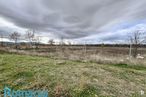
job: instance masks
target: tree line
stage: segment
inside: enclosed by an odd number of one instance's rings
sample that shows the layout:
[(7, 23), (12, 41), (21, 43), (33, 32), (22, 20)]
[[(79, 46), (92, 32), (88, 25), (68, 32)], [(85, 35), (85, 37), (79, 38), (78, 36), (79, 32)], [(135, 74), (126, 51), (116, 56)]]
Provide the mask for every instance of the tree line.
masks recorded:
[[(128, 40), (127, 39), (126, 44), (129, 44), (129, 56), (137, 57), (135, 56), (137, 56), (139, 47), (140, 47), (145, 44), (146, 44), (146, 32), (142, 30), (138, 30), (134, 31), (128, 34), (127, 36)], [(36, 37), (35, 34), (35, 30), (27, 30), (24, 36), (25, 38), (25, 40), (27, 40), (30, 48), (31, 47), (35, 47), (33, 46), (38, 47), (36, 46), (40, 43), (41, 39), (40, 37)], [(21, 37), (21, 34), (18, 32), (16, 31), (14, 32), (9, 35), (9, 38), (12, 42), (13, 40), (15, 44), (15, 48), (18, 49), (18, 43)], [(48, 44), (53, 45), (55, 44), (55, 41), (52, 39), (51, 38), (48, 42)], [(64, 39), (62, 37), (61, 40), (60, 45), (64, 45), (66, 43), (62, 40)], [(102, 46), (105, 46), (109, 44), (104, 45), (103, 43)], [(70, 45), (71, 45), (71, 43), (67, 43)], [(3, 38), (2, 35), (1, 38)], [(88, 45), (90, 45), (89, 43)]]

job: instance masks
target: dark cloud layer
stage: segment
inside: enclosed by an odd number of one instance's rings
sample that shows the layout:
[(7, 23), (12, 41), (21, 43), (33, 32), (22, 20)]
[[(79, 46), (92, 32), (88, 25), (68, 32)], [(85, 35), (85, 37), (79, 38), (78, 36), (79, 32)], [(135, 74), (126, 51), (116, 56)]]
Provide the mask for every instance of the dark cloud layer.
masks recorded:
[(9, 36), (10, 33), (9, 32), (15, 31), (13, 29), (6, 27), (0, 27), (0, 36)]
[(39, 32), (43, 32), (50, 33), (54, 34), (59, 37), (72, 38), (77, 38), (86, 36), (97, 33), (106, 31), (111, 27), (121, 22), (129, 22), (135, 20), (141, 20), (145, 18), (146, 16), (146, 0), (0, 0), (0, 16), (13, 23), (17, 26), (23, 28), (31, 29), (35, 29)]

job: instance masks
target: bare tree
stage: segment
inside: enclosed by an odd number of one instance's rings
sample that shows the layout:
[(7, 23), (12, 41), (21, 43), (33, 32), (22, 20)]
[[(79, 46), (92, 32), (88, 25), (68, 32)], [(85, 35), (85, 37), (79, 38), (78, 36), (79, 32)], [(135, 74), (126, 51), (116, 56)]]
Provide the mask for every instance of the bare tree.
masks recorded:
[(34, 41), (35, 39), (35, 44), (36, 48), (39, 48), (40, 40), (41, 42), (41, 38), (42, 37), (39, 36), (35, 37)]
[[(133, 53), (133, 57), (136, 57), (138, 53), (138, 49), (140, 46), (141, 45), (146, 42), (146, 39), (144, 31), (140, 30), (135, 30), (137, 31), (132, 32), (129, 37), (130, 43), (130, 57), (132, 52)], [(131, 51), (132, 49), (133, 47), (133, 52)]]
[(31, 48), (33, 43), (34, 37), (34, 30), (27, 30), (25, 35), (29, 42), (30, 46)]
[(65, 45), (64, 47), (65, 44), (64, 39), (65, 38), (61, 37), (60, 44), (59, 42), (61, 49), (61, 51), (64, 52), (64, 51)]
[(18, 39), (19, 39), (21, 35), (17, 32), (13, 32), (13, 33), (9, 35), (11, 36), (9, 36), (11, 40), (13, 40), (15, 43), (15, 47), (17, 50), (18, 46)]
[(65, 41), (63, 37), (61, 37), (59, 45), (60, 43), (61, 46), (66, 45)]
[(51, 45), (53, 45), (55, 43), (53, 39), (51, 39), (47, 42)]

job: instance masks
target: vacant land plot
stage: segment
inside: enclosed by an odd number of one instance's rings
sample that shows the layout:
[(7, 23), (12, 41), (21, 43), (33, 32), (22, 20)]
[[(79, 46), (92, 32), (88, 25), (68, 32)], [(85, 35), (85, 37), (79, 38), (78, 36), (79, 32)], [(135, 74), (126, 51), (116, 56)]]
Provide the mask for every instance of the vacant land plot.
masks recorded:
[[(86, 63), (78, 61), (61, 60), (57, 59), (53, 59), (45, 57), (41, 57), (24, 55), (11, 54), (3, 53), (4, 54), (0, 54), (0, 86), (1, 92), (5, 85), (7, 85), (15, 89), (27, 90), (28, 89), (41, 90), (39, 89), (45, 90), (43, 89), (48, 90), (49, 96), (50, 97), (146, 97), (146, 67), (128, 65), (126, 64), (113, 64), (109, 65), (105, 64), (99, 64), (92, 62), (86, 62)], [(145, 93), (140, 93), (143, 92)]]

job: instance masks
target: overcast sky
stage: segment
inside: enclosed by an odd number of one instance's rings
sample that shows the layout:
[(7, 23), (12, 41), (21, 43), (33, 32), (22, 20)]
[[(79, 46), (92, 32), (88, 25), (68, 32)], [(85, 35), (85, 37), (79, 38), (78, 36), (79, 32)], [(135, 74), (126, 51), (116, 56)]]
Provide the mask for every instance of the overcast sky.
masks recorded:
[(7, 35), (13, 32), (13, 31), (17, 31), (23, 34), (24, 34), (27, 29), (35, 29), (37, 35), (45, 36), (46, 37), (42, 40), (45, 42), (49, 41), (46, 39), (58, 39), (62, 37), (70, 40), (79, 42), (88, 41), (89, 43), (106, 42), (124, 42), (126, 38), (128, 33), (135, 30), (140, 29), (146, 30), (146, 0), (0, 0), (0, 34)]

